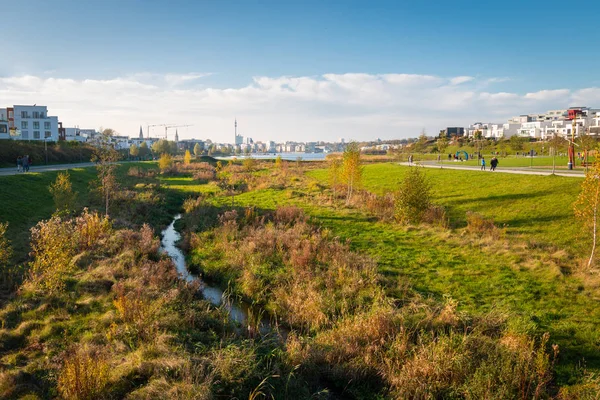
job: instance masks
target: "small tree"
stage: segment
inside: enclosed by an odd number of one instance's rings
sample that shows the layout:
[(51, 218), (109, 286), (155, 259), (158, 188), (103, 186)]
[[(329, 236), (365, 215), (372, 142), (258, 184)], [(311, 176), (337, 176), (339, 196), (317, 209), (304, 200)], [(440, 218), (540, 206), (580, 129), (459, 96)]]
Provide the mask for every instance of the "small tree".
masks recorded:
[(444, 135), (437, 140), (437, 147), (440, 154), (445, 153), (446, 150), (448, 146), (448, 141), (445, 135)]
[(201, 155), (202, 151), (202, 149), (198, 142), (196, 143), (193, 149), (194, 155), (197, 157)]
[(130, 146), (129, 153), (133, 158), (137, 158), (138, 157), (140, 152), (138, 146), (137, 146), (134, 144), (133, 144)]
[(281, 155), (278, 155), (275, 160), (275, 167), (279, 169), (283, 168), (282, 167), (282, 159)]
[(333, 158), (330, 163), (329, 168), (329, 180), (333, 193), (333, 199), (337, 198), (336, 197), (336, 190), (341, 180), (341, 174), (342, 160), (339, 158)]
[(574, 212), (577, 219), (579, 219), (588, 232), (592, 234), (592, 247), (587, 266), (590, 268), (594, 260), (597, 242), (598, 221), (598, 217), (600, 202), (600, 163), (595, 163), (591, 169), (589, 169), (581, 186), (581, 191), (574, 205)]
[(586, 173), (588, 169), (587, 165), (588, 157), (588, 152), (593, 149), (597, 146), (597, 142), (595, 138), (585, 132), (581, 132), (577, 140), (581, 150), (584, 152)]
[(360, 154), (360, 150), (356, 142), (352, 142), (345, 149), (342, 160), (342, 176), (347, 188), (347, 197), (346, 201), (349, 205), (354, 189), (360, 186), (362, 178), (362, 174), (363, 170), (361, 166)]
[(250, 156), (243, 160), (243, 166), (246, 171), (247, 172), (251, 172), (254, 170), (256, 162), (255, 163), (255, 159)]
[(410, 223), (417, 224), (422, 222), (425, 213), (432, 205), (431, 187), (424, 174), (420, 168), (414, 167), (409, 169), (408, 173), (401, 183), (398, 191), (396, 195), (396, 217), (399, 222), (406, 224)]
[(187, 150), (185, 151), (184, 160), (184, 164), (189, 165), (191, 162), (191, 154), (189, 150)]
[(556, 155), (560, 146), (561, 146), (565, 143), (564, 139), (555, 134), (549, 141), (548, 139), (548, 145), (549, 143), (552, 152), (553, 162), (552, 174), (556, 173), (555, 172), (556, 166)]
[(160, 170), (164, 173), (172, 167), (173, 163), (172, 157), (167, 153), (163, 153), (160, 158), (159, 161), (159, 166)]
[(68, 172), (59, 172), (55, 181), (49, 186), (49, 190), (53, 198), (55, 204), (56, 210), (59, 214), (68, 214), (74, 211), (77, 193), (72, 190), (72, 184), (70, 180), (70, 176)]
[(118, 188), (115, 172), (116, 167), (115, 163), (119, 158), (119, 153), (114, 149), (110, 143), (110, 137), (113, 131), (111, 129), (107, 129), (102, 132), (101, 138), (92, 156), (92, 161), (96, 162), (98, 174), (99, 184), (105, 203), (105, 215), (109, 216), (109, 205)]
[(138, 152), (140, 157), (143, 158), (147, 157), (150, 152), (150, 150), (148, 147), (147, 143), (144, 141), (142, 143), (141, 141), (139, 148), (138, 147)]

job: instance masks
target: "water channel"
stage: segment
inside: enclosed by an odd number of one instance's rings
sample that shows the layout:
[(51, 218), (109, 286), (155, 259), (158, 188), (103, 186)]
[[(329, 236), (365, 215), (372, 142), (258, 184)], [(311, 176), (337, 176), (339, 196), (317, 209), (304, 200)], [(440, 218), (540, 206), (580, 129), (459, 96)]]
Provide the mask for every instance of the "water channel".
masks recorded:
[[(192, 275), (187, 269), (184, 252), (175, 245), (181, 238), (174, 225), (181, 217), (180, 213), (174, 217), (170, 225), (160, 233), (162, 237), (160, 251), (168, 255), (172, 260), (180, 276), (188, 282), (196, 281), (200, 283), (201, 291), (204, 298), (217, 307), (224, 307), (227, 311), (231, 320), (243, 326), (247, 325), (249, 314), (260, 315), (264, 314), (258, 309), (245, 302), (241, 301), (233, 300), (224, 296), (224, 290), (217, 286), (212, 285), (204, 281), (199, 277)], [(270, 322), (266, 319), (262, 318), (259, 327), (260, 333), (265, 333), (271, 329)]]

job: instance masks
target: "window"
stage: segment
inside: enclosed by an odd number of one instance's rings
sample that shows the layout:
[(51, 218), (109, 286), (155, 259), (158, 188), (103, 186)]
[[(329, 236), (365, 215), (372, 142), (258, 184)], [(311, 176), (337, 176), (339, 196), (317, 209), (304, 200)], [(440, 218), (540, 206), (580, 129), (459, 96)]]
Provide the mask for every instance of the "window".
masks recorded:
[(27, 112), (26, 111), (22, 111), (21, 114), (21, 118), (28, 118)]
[(21, 129), (27, 129), (28, 127), (28, 122), (26, 121), (21, 121)]
[(33, 114), (33, 118), (36, 119), (38, 119), (40, 117), (40, 113), (37, 111), (35, 111), (31, 114)]
[(51, 131), (45, 131), (45, 138), (48, 138), (52, 136)]
[(45, 118), (45, 117), (43, 112), (40, 113), (40, 118)]
[(39, 129), (40, 125), (39, 121), (34, 121), (33, 124), (33, 129)]
[(9, 111), (8, 113), (8, 117), (11, 118), (15, 117), (14, 116), (14, 115), (13, 111)]
[(51, 129), (51, 125), (50, 122), (44, 122), (44, 129), (48, 130)]
[(22, 138), (28, 139), (26, 138), (30, 138), (29, 137), (28, 131), (23, 131), (21, 132)]
[(33, 138), (36, 139), (40, 139), (40, 132), (38, 131), (34, 131), (33, 134)]

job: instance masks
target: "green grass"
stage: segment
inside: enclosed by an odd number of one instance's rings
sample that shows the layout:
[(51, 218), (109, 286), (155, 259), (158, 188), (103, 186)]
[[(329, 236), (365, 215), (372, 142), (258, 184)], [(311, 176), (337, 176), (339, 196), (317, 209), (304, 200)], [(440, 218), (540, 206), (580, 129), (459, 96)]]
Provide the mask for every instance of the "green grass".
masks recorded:
[[(538, 332), (550, 332), (553, 341), (561, 345), (561, 364), (558, 378), (563, 384), (569, 381), (578, 363), (584, 360), (588, 368), (600, 370), (600, 326), (596, 323), (600, 318), (600, 310), (597, 306), (598, 292), (594, 289), (588, 289), (579, 278), (563, 274), (558, 264), (549, 263), (547, 244), (575, 252), (582, 250), (575, 244), (579, 235), (578, 224), (573, 220), (572, 204), (579, 191), (580, 180), (553, 176), (546, 177), (522, 175), (488, 174), (472, 171), (426, 170), (426, 174), (433, 186), (435, 202), (447, 207), (455, 232), (446, 233), (427, 228), (404, 228), (392, 223), (379, 223), (362, 211), (318, 205), (306, 190), (297, 189), (252, 191), (236, 196), (236, 205), (254, 206), (260, 209), (273, 209), (280, 205), (293, 204), (300, 206), (319, 224), (341, 238), (350, 240), (352, 249), (372, 256), (377, 262), (389, 295), (400, 297), (407, 285), (427, 297), (431, 296), (441, 300), (446, 294), (459, 301), (462, 310), (478, 313), (496, 309), (524, 319), (536, 327)], [(499, 252), (495, 247), (473, 245), (472, 240), (461, 235), (459, 230), (466, 225), (465, 216), (466, 211), (475, 211), (492, 218), (498, 225), (506, 227), (506, 236), (516, 242), (530, 243), (511, 250)], [(372, 164), (364, 168), (364, 187), (379, 194), (395, 190), (408, 168), (392, 164)], [(326, 181), (327, 170), (313, 170), (307, 174), (321, 181)], [(220, 199), (223, 205), (227, 204), (227, 199)], [(563, 261), (572, 264), (576, 261)]]

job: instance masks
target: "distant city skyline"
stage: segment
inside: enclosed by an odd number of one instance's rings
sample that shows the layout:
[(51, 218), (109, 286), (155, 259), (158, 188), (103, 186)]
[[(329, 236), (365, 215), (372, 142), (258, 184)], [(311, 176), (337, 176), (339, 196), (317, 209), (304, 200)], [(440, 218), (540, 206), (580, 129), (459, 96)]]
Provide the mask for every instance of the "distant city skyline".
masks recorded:
[[(431, 136), (448, 126), (467, 126), (477, 121), (502, 122), (516, 115), (570, 107), (600, 105), (600, 80), (595, 69), (600, 56), (591, 50), (600, 37), (595, 27), (596, 13), (577, 13), (577, 29), (573, 29), (564, 2), (540, 1), (492, 3), (468, 1), (419, 3), (350, 1), (336, 4), (311, 1), (254, 3), (247, 1), (165, 3), (109, 0), (82, 2), (66, 0), (17, 2), (0, 0), (0, 8), (7, 21), (27, 20), (28, 29), (7, 29), (0, 54), (0, 108), (16, 104), (43, 104), (66, 125), (89, 128), (110, 127), (123, 135), (134, 136), (149, 124), (189, 124), (194, 126), (179, 129), (179, 139), (198, 138), (231, 143), (237, 117), (239, 134), (261, 141), (276, 140), (317, 141), (395, 139), (415, 137), (424, 129)], [(561, 23), (548, 24), (559, 14)], [(158, 137), (162, 132), (159, 127), (152, 132)]]

